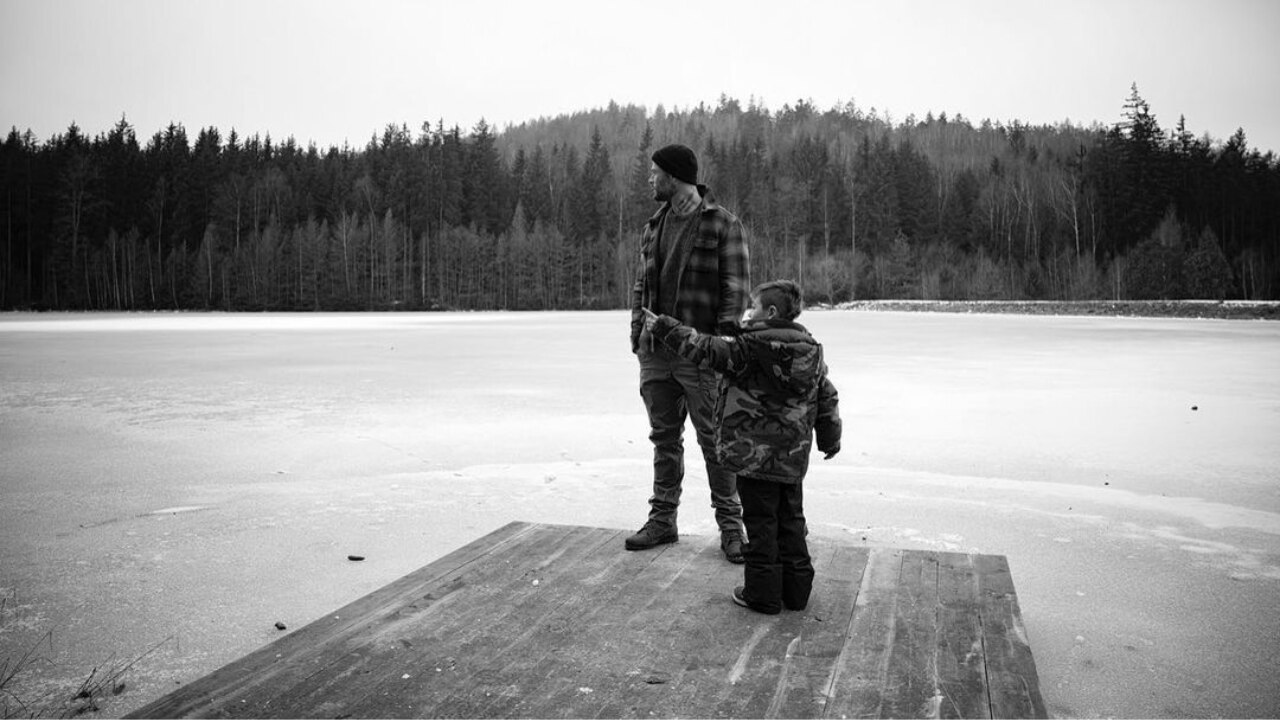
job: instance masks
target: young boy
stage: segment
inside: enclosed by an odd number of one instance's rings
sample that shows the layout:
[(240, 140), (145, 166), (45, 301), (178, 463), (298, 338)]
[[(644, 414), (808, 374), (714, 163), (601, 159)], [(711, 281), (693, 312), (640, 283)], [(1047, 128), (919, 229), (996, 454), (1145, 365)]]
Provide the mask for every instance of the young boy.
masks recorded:
[(721, 374), (716, 407), (717, 432), (716, 447), (720, 462), (737, 476), (748, 540), (745, 550), (744, 586), (733, 589), (733, 601), (760, 613), (775, 614), (783, 609), (802, 610), (808, 604), (814, 573), (807, 547), (801, 490), (815, 429), (818, 449), (829, 459), (840, 451), (841, 427), (836, 390), (828, 378), (821, 345), (794, 319), (802, 312), (802, 292), (795, 282), (781, 280), (760, 284), (751, 294), (751, 304), (739, 333), (731, 338), (701, 334), (667, 316), (657, 316), (645, 309), (645, 324), (653, 336), (675, 352), (695, 362), (705, 362)]

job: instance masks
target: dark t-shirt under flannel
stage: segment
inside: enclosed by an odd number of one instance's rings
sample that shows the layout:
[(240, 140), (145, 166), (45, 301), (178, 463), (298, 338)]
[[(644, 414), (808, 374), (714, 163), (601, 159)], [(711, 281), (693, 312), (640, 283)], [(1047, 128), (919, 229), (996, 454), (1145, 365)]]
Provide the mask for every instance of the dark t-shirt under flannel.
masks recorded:
[(658, 241), (658, 255), (662, 264), (658, 270), (657, 307), (650, 309), (659, 314), (676, 315), (678, 299), (680, 276), (689, 256), (693, 241), (696, 225), (697, 211), (680, 217), (669, 211), (662, 220)]

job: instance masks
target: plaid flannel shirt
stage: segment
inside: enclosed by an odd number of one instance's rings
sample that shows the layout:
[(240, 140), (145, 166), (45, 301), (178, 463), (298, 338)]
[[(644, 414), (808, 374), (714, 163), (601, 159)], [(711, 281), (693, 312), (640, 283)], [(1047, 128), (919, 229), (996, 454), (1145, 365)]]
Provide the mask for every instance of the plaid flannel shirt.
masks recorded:
[[(704, 185), (697, 187), (704, 200), (698, 211), (698, 225), (688, 259), (681, 273), (675, 311), (680, 321), (702, 333), (724, 335), (734, 334), (748, 302), (750, 265), (744, 230), (737, 217), (717, 203)], [(642, 307), (651, 307), (655, 299), (658, 273), (657, 240), (662, 218), (671, 208), (667, 202), (643, 226), (640, 248), (641, 266), (632, 294), (630, 339), (632, 351), (637, 351), (643, 323)]]

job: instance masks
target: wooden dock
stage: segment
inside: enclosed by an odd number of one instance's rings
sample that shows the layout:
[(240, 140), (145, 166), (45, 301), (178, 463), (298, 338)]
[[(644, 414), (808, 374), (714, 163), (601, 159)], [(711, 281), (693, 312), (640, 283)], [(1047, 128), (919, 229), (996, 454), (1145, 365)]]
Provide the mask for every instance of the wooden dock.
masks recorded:
[(622, 550), (626, 531), (515, 522), (508, 525), (134, 712), (131, 717), (773, 717), (1047, 717), (1006, 559), (1000, 556), (859, 547), (810, 538), (817, 578), (808, 610), (765, 617), (732, 604), (729, 591), (742, 580), (741, 567), (725, 562), (715, 537), (684, 535), (678, 543), (639, 553)]

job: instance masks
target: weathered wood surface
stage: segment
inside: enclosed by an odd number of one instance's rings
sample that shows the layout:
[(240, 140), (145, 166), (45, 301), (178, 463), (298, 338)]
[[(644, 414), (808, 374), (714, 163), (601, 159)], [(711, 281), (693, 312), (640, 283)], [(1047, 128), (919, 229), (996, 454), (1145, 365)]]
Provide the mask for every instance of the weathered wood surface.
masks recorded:
[(514, 522), (134, 712), (136, 717), (1046, 717), (1007, 562), (1000, 556), (864, 548), (811, 538), (817, 580), (808, 610), (762, 616), (731, 604), (729, 593), (741, 580), (741, 568), (725, 562), (714, 537), (684, 536), (679, 543), (641, 552), (623, 551), (624, 531)]

